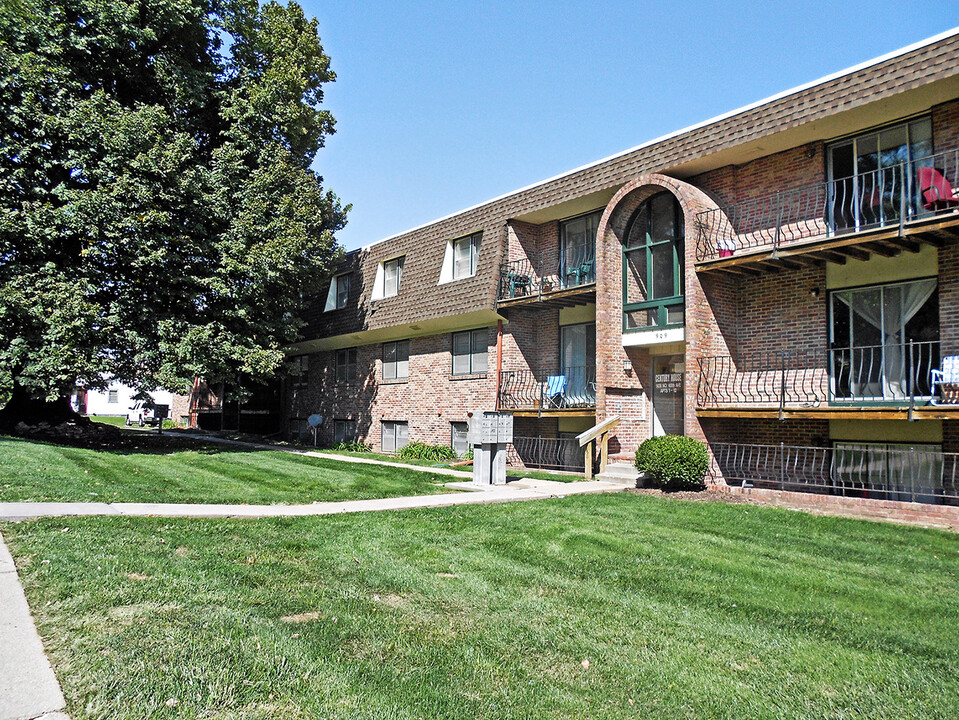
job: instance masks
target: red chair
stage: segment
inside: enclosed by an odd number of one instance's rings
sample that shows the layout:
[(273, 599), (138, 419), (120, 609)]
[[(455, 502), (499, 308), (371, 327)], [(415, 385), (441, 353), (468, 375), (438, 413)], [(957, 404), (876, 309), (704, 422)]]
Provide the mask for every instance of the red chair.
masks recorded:
[(929, 167), (917, 168), (917, 177), (924, 208), (931, 211), (945, 210), (959, 206), (959, 201), (954, 190), (941, 169)]

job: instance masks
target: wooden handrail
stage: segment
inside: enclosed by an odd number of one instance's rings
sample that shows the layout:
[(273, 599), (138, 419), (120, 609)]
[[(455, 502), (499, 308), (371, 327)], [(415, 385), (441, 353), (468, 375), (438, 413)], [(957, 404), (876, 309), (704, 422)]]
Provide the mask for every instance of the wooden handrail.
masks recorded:
[(602, 434), (611, 430), (617, 426), (622, 421), (617, 415), (607, 419), (591, 428), (576, 436), (576, 439), (581, 447), (598, 437)]
[(617, 416), (613, 416), (578, 435), (576, 439), (581, 447), (586, 446), (584, 452), (585, 477), (589, 481), (593, 476), (593, 459), (592, 444), (599, 438), (601, 445), (600, 473), (605, 472), (608, 456), (608, 444), (609, 434), (622, 420)]

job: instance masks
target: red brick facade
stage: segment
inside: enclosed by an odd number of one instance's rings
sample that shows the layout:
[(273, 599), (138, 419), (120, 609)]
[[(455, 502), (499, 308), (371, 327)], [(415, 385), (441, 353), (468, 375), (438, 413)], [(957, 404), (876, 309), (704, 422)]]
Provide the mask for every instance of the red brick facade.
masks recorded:
[[(660, 355), (681, 356), (685, 370), (683, 432), (706, 442), (826, 446), (830, 441), (830, 419), (791, 419), (706, 416), (699, 413), (700, 366), (711, 358), (726, 357), (746, 393), (771, 380), (750, 369), (749, 358), (775, 352), (827, 354), (829, 339), (827, 263), (823, 260), (758, 265), (741, 271), (705, 272), (696, 251), (709, 222), (729, 222), (728, 208), (778, 193), (786, 195), (826, 183), (828, 142), (923, 113), (931, 115), (936, 151), (959, 148), (959, 106), (953, 82), (959, 71), (959, 34), (877, 64), (871, 65), (476, 207), (348, 255), (342, 269), (354, 273), (348, 308), (325, 313), (321, 297), (308, 317), (308, 339), (290, 353), (311, 355), (307, 382), (289, 388), (289, 418), (303, 418), (309, 414), (356, 421), (358, 438), (379, 448), (381, 421), (408, 421), (410, 440), (449, 444), (451, 422), (465, 422), (467, 410), (489, 410), (497, 407), (497, 362), (505, 372), (528, 372), (541, 376), (560, 366), (562, 307), (581, 321), (596, 320), (595, 416), (581, 411), (567, 416), (594, 421), (616, 416), (622, 420), (610, 445), (611, 454), (627, 459), (652, 432), (652, 360)], [(681, 208), (684, 231), (684, 328), (663, 342), (635, 346), (623, 339), (623, 241), (630, 217), (643, 200), (663, 191), (673, 194)], [(561, 221), (592, 209), (603, 209), (596, 241), (595, 286), (556, 299), (501, 297), (500, 270), (504, 263), (528, 261), (533, 285), (559, 267)], [(938, 241), (941, 353), (959, 355), (959, 245)], [(482, 327), (488, 330), (488, 372), (462, 379), (451, 375), (451, 332)], [(453, 238), (483, 231), (477, 275), (446, 284), (439, 281), (444, 254)], [(382, 342), (410, 338), (409, 379), (400, 383), (382, 381)], [(401, 254), (406, 256), (400, 292), (393, 298), (373, 301), (374, 277), (381, 262)], [(516, 417), (516, 435), (554, 437), (570, 425), (559, 411)], [(337, 385), (334, 376), (335, 349), (357, 346), (359, 373), (355, 383)], [(810, 204), (788, 220), (826, 238), (827, 227), (822, 205)], [(786, 384), (829, 381), (824, 367), (785, 374)], [(943, 421), (943, 450), (959, 450), (958, 421)], [(768, 231), (762, 220), (739, 218), (739, 232)], [(323, 424), (320, 441), (331, 442), (334, 424)], [(895, 262), (909, 263), (914, 254), (905, 251)], [(503, 323), (499, 344), (496, 323)]]

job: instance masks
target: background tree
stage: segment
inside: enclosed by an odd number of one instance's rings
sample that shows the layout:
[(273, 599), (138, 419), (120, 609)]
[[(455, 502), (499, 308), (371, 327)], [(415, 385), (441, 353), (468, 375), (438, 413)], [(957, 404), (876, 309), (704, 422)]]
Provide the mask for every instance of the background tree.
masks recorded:
[(0, 383), (9, 399), (0, 416), (7, 426), (19, 419), (66, 412), (66, 396), (76, 383), (97, 387), (106, 374), (139, 388), (185, 389), (195, 375), (215, 380), (267, 375), (283, 361), (282, 347), (298, 338), (303, 298), (316, 291), (338, 253), (332, 234), (344, 225), (346, 210), (309, 167), (335, 122), (321, 106), (323, 84), (334, 80), (313, 19), (307, 19), (298, 5), (235, 0), (6, 0), (0, 12)]

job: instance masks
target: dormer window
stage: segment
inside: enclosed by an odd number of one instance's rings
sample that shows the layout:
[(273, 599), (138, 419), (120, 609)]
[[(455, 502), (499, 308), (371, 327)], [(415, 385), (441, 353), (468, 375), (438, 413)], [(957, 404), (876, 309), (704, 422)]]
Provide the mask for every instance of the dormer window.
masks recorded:
[(455, 280), (474, 276), (476, 272), (479, 244), (481, 233), (476, 233), (472, 235), (452, 241), (453, 255), (453, 279)]
[(404, 261), (405, 258), (402, 256), (381, 262), (378, 267), (373, 289), (372, 300), (377, 300), (394, 297), (398, 294), (401, 281)]
[(342, 309), (346, 307), (348, 302), (350, 290), (351, 278), (352, 273), (344, 273), (333, 277), (328, 293), (325, 307), (325, 311), (331, 311), (335, 309)]
[(470, 235), (449, 241), (446, 247), (443, 264), (438, 285), (475, 276), (477, 269), (479, 249), (483, 232), (477, 232)]

